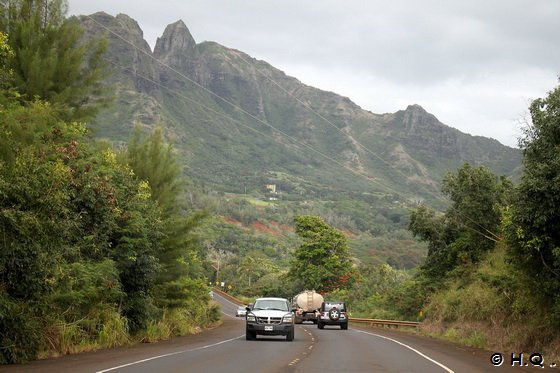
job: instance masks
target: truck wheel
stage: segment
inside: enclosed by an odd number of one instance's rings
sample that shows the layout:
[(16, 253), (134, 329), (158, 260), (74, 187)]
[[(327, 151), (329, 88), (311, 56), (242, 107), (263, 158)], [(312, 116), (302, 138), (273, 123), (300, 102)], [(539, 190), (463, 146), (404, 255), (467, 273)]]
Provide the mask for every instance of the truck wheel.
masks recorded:
[(294, 339), (294, 330), (292, 330), (287, 334), (286, 339), (288, 341), (293, 341)]
[(248, 330), (246, 330), (246, 340), (255, 340), (256, 338), (256, 332)]

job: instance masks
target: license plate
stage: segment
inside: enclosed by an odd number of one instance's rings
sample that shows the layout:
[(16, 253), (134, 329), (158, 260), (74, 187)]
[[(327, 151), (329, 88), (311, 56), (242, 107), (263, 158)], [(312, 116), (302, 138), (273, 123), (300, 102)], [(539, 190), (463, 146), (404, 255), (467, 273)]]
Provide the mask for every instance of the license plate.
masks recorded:
[(265, 326), (264, 329), (266, 331), (273, 331), (273, 326)]

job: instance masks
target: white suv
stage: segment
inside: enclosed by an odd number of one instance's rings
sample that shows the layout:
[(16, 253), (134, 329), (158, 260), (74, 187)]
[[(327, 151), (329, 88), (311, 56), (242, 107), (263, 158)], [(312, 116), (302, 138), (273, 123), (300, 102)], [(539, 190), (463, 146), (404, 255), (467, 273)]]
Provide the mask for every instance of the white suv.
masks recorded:
[(251, 308), (247, 307), (246, 324), (246, 340), (252, 340), (256, 339), (257, 334), (264, 335), (285, 335), (288, 341), (293, 341), (295, 328), (294, 323), (294, 315), (288, 300), (284, 298), (257, 298)]

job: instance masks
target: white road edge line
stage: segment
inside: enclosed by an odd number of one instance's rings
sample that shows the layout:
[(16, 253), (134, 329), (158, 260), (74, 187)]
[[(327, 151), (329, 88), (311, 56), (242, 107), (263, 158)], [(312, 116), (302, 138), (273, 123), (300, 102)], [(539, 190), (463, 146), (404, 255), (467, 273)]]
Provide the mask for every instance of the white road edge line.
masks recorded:
[(241, 321), (238, 317), (230, 315), (231, 314), (228, 314), (222, 310), (222, 312), (221, 310), (222, 314), (233, 319), (237, 319), (237, 320)]
[(153, 360), (180, 354), (204, 349), (212, 347), (236, 340), (245, 336), (243, 335), (237, 337), (226, 340), (221, 341), (216, 343), (195, 348), (187, 350), (179, 351), (171, 353), (156, 356), (144, 359), (129, 363), (114, 367), (109, 368), (104, 370), (97, 371), (96, 373), (104, 373), (134, 365), (139, 364)]
[(370, 335), (386, 339), (403, 346), (411, 350), (424, 358), (437, 365), (449, 373), (454, 373), (454, 371), (442, 364), (424, 354), (417, 350), (397, 340), (384, 336), (377, 334), (359, 330), (355, 329), (353, 329), (353, 331)]
[[(238, 306), (237, 304), (224, 297), (219, 294), (215, 293), (213, 293), (214, 295), (212, 296), (217, 296), (221, 298), (223, 300), (231, 304), (236, 307)], [(222, 310), (221, 309), (222, 314), (235, 319), (239, 319), (235, 316), (233, 316), (228, 314)]]

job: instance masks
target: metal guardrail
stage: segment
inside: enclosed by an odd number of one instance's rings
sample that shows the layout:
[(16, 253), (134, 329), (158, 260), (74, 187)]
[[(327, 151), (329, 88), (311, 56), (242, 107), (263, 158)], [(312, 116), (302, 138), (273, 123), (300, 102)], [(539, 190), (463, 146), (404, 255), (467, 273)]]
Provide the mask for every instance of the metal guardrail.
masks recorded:
[(213, 289), (212, 287), (212, 291), (225, 298), (234, 303), (238, 305), (245, 305), (245, 303), (229, 294), (223, 291), (218, 288), (214, 287)]
[(421, 322), (409, 321), (387, 320), (380, 319), (376, 319), (358, 318), (350, 317), (349, 322), (369, 324), (371, 326), (375, 325), (388, 326), (393, 326), (398, 328), (399, 326), (408, 327), (418, 327)]
[[(376, 319), (360, 318), (350, 317), (348, 322), (368, 324), (371, 326), (376, 325), (387, 326), (391, 327), (392, 326), (398, 328), (399, 326), (406, 327), (418, 327), (421, 322), (409, 321), (388, 320), (380, 319)], [(221, 290), (217, 288), (213, 288), (214, 292), (236, 304), (241, 305), (246, 304), (240, 300)]]

